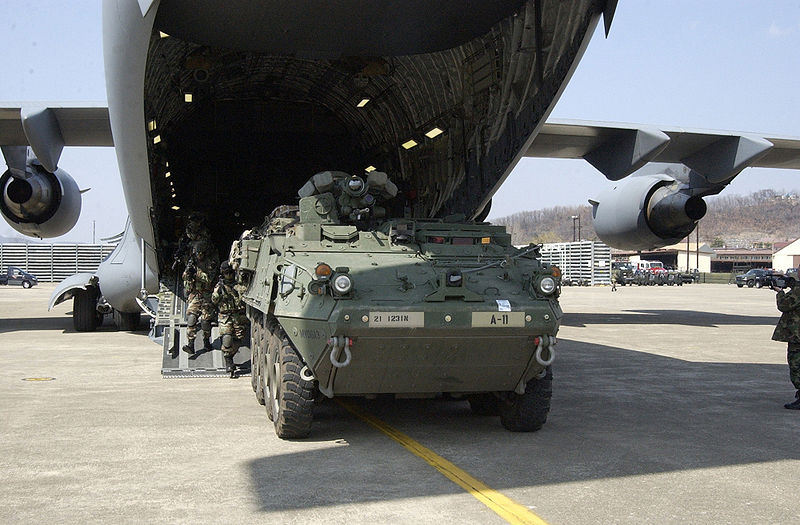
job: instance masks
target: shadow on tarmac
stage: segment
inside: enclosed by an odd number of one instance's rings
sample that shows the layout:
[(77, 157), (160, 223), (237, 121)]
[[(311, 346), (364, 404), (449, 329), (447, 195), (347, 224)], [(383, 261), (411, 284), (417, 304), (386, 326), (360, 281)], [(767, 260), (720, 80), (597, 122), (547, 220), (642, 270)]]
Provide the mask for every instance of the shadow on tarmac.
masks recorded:
[[(467, 402), (446, 399), (358, 402), (365, 410), (438, 453), (496, 490), (667, 472), (799, 459), (800, 414), (782, 408), (792, 392), (786, 365), (699, 363), (564, 339), (559, 342), (560, 355), (554, 366), (554, 395), (550, 417), (542, 430), (534, 433), (511, 433), (502, 428), (497, 417), (472, 416)], [(461, 489), (387, 437), (353, 417), (333, 402), (318, 407), (310, 441), (327, 441), (331, 446), (321, 449), (260, 458), (248, 463), (252, 484), (262, 511), (268, 512), (461, 493)]]
[[(75, 334), (79, 333), (74, 328), (71, 312), (67, 316), (59, 317), (40, 317), (36, 318), (32, 317), (20, 318), (0, 318), (0, 333), (7, 333), (33, 330), (38, 331), (60, 331), (66, 334)], [(113, 321), (109, 319), (105, 319), (104, 323), (96, 328), (96, 332), (114, 332), (118, 331)], [(146, 335), (148, 333), (147, 322), (142, 322), (137, 330), (129, 333)]]
[(776, 325), (779, 318), (779, 313), (774, 316), (748, 316), (701, 311), (681, 310), (626, 310), (622, 313), (565, 313), (562, 319), (562, 326), (579, 327), (596, 324), (602, 325), (627, 324), (649, 324), (660, 325), (671, 324), (688, 326), (715, 327), (722, 325)]

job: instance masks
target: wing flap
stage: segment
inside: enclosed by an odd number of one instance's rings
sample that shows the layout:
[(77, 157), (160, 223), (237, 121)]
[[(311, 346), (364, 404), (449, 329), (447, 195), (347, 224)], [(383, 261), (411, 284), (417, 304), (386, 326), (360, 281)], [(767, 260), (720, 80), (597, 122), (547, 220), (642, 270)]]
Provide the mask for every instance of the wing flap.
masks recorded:
[[(790, 137), (776, 137), (745, 133), (675, 128), (652, 128), (632, 124), (563, 120), (554, 120), (546, 122), (526, 153), (528, 157), (584, 159), (590, 162), (611, 180), (617, 180), (634, 172), (645, 162), (657, 162), (680, 163), (697, 168), (713, 171), (711, 178), (719, 181), (731, 178), (746, 167), (756, 167), (800, 169), (800, 138)], [(663, 135), (669, 140), (659, 145), (657, 139)], [(595, 158), (601, 158), (604, 162), (594, 162)]]

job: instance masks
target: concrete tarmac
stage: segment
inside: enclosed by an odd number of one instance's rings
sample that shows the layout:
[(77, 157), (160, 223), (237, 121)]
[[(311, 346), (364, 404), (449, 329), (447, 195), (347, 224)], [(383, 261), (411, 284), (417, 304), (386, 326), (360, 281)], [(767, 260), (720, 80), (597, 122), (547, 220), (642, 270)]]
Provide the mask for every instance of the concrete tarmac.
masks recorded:
[[(561, 300), (565, 313), (554, 365), (554, 396), (549, 420), (541, 431), (528, 434), (506, 432), (495, 417), (472, 416), (466, 401), (406, 400), (358, 403), (368, 411), (552, 524), (638, 523), (800, 523), (800, 412), (781, 407), (794, 397), (786, 363), (786, 344), (769, 340), (778, 316), (772, 291), (720, 285), (692, 285), (681, 287), (564, 288)], [(412, 523), (504, 523), (498, 515), (392, 440), (331, 402), (318, 407), (310, 439), (287, 441), (279, 440), (252, 392), (249, 378), (161, 379), (161, 349), (143, 333), (116, 332), (108, 321), (95, 333), (74, 332), (68, 303), (46, 312), (52, 284), (29, 289), (0, 287), (0, 523)]]

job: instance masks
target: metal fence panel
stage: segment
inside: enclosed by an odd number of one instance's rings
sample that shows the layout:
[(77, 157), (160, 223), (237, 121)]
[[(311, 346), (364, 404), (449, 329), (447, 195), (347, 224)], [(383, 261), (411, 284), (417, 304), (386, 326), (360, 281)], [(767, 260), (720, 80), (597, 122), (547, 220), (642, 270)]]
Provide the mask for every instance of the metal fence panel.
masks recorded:
[(563, 278), (575, 282), (592, 285), (601, 284), (611, 284), (611, 248), (603, 243), (591, 241), (581, 241), (569, 243), (548, 243), (543, 245), (541, 251), (543, 261), (557, 265), (562, 271)]
[(45, 244), (8, 243), (0, 245), (0, 272), (5, 272), (8, 266), (16, 266), (36, 276), (40, 282), (59, 282), (73, 274), (96, 271), (99, 265), (115, 248), (117, 244)]

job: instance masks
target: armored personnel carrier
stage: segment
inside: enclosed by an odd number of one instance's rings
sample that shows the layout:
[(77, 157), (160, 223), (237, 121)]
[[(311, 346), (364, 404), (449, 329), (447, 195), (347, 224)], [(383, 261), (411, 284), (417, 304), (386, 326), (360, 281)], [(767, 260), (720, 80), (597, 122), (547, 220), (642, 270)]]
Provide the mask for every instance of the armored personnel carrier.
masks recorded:
[(554, 347), (562, 313), (557, 300), (560, 292), (560, 269), (539, 261), (538, 245), (516, 249), (504, 227), (482, 223), (431, 219), (389, 218), (380, 203), (394, 197), (398, 190), (385, 173), (373, 172), (361, 177), (339, 172), (323, 172), (314, 176), (299, 192), (299, 206), (277, 208), (261, 227), (246, 234), (238, 245), (239, 278), (247, 287), (245, 300), (252, 325), (252, 380), (257, 399), (263, 404), (280, 438), (306, 437), (311, 430), (314, 404), (327, 397), (390, 394), (413, 397), (446, 395), (468, 399), (474, 412), (499, 415), (503, 426), (512, 431), (535, 431), (545, 423), (550, 407)]

